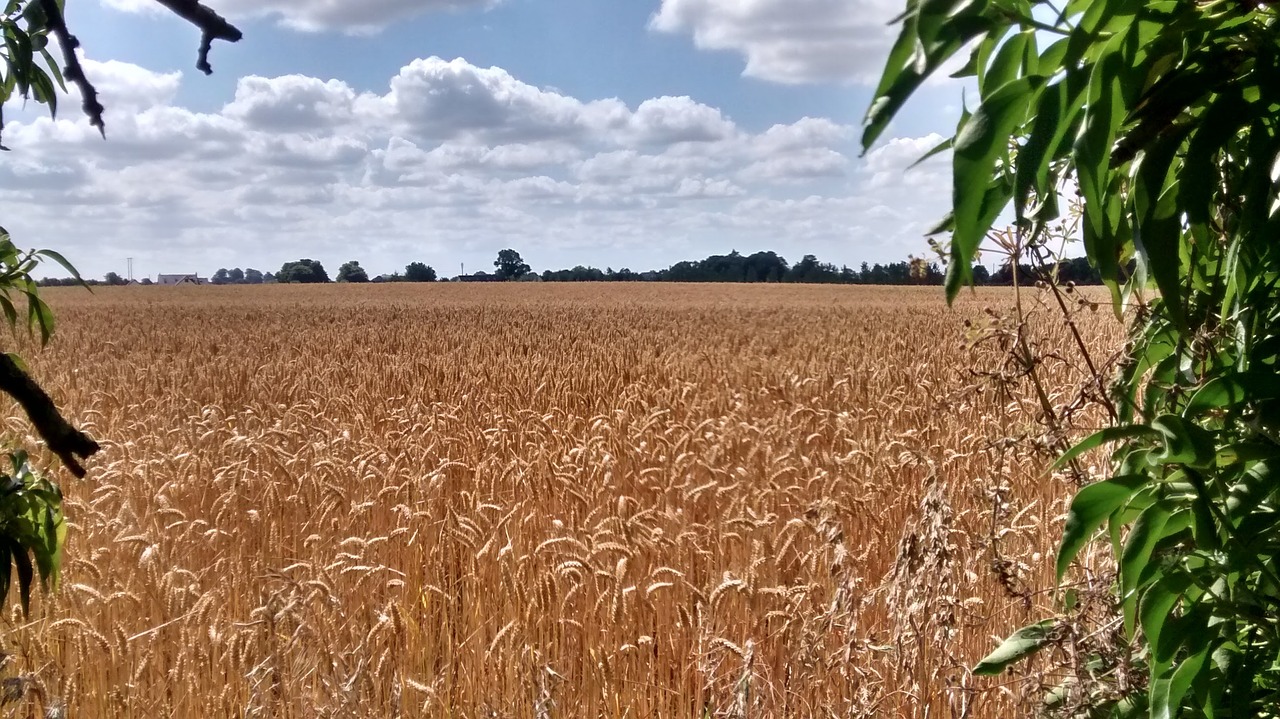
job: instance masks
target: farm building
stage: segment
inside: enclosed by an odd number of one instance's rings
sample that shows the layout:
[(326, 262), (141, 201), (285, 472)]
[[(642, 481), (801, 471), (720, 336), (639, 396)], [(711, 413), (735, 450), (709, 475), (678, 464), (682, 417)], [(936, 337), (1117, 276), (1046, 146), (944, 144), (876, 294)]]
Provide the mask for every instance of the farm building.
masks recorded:
[(193, 285), (202, 285), (207, 283), (207, 280), (198, 276), (198, 274), (159, 274), (157, 284), (164, 286)]

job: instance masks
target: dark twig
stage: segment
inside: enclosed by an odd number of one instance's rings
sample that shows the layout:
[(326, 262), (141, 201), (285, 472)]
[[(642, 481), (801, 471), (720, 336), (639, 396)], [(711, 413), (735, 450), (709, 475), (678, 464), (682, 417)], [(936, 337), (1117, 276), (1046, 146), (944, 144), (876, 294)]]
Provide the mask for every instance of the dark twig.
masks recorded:
[(243, 35), (241, 31), (211, 9), (202, 5), (198, 0), (155, 0), (176, 14), (199, 28), (203, 32), (196, 67), (207, 75), (212, 74), (212, 68), (208, 61), (208, 55), (214, 40), (224, 40), (230, 42), (238, 42)]
[(49, 28), (58, 39), (61, 47), (65, 65), (63, 72), (64, 77), (76, 85), (82, 95), (82, 108), (91, 125), (98, 128), (105, 138), (105, 126), (103, 118), (104, 108), (97, 98), (96, 90), (84, 74), (76, 52), (80, 45), (79, 41), (68, 29), (61, 9), (55, 0), (40, 0), (41, 6), (46, 14)]
[(22, 407), (37, 430), (48, 446), (77, 478), (82, 478), (87, 474), (80, 461), (100, 451), (100, 445), (83, 432), (75, 428), (63, 418), (47, 393), (6, 354), (0, 354), (0, 389), (14, 398)]

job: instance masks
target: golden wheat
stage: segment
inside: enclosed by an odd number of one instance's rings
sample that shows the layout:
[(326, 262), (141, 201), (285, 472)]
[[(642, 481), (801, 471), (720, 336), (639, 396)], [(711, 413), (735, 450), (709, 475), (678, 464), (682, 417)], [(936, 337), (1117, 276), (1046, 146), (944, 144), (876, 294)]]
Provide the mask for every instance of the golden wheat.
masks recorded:
[[(49, 292), (62, 324), (53, 346), (29, 361), (65, 411), (105, 445), (87, 481), (65, 485), (71, 528), (63, 588), (39, 600), (28, 623), (12, 606), (4, 609), (5, 672), (41, 689), (27, 700), (75, 716), (355, 717), (376, 716), (692, 717), (697, 716), (1007, 716), (1027, 697), (966, 673), (999, 634), (1041, 613), (1052, 598), (1009, 587), (1050, 587), (1047, 555), (1057, 538), (1068, 489), (1015, 441), (1036, 422), (1033, 404), (984, 388), (968, 370), (1001, 363), (997, 349), (971, 347), (965, 326), (1010, 303), (1007, 291), (985, 291), (946, 310), (937, 289), (776, 286), (584, 285), (129, 288)], [(1080, 322), (1087, 340), (1099, 347), (1116, 340), (1107, 322)], [(1080, 380), (1073, 367), (1045, 366), (1058, 393)], [(1048, 348), (1069, 342), (1059, 322), (1038, 328)], [(32, 441), (30, 429), (15, 410), (6, 425), (14, 440)]]

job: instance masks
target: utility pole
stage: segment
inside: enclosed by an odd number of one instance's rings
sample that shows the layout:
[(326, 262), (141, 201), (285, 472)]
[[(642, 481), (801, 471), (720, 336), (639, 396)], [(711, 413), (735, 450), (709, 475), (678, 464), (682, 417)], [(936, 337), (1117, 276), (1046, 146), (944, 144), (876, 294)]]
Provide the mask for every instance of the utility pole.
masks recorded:
[(128, 281), (132, 282), (134, 278), (133, 275), (133, 258), (129, 257), (127, 260), (128, 270), (127, 268)]

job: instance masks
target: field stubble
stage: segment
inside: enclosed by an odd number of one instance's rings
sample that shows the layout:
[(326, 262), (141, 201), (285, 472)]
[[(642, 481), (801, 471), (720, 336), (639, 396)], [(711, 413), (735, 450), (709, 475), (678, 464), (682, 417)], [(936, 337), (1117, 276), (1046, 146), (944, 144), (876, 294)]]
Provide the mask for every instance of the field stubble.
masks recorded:
[[(62, 589), (37, 601), (30, 622), (6, 606), (2, 632), (10, 676), (19, 676), (45, 704), (81, 716), (408, 717), (1007, 716), (1031, 694), (1018, 683), (979, 681), (965, 671), (1007, 630), (1039, 616), (1052, 598), (1017, 588), (1052, 586), (1050, 559), (1069, 491), (1064, 481), (1045, 474), (1044, 461), (1007, 442), (1035, 424), (1030, 403), (981, 388), (968, 369), (1002, 362), (995, 348), (968, 346), (965, 318), (979, 325), (1012, 300), (1008, 291), (985, 291), (947, 311), (938, 289), (771, 286), (372, 286), (61, 290), (47, 295), (62, 323), (52, 348), (29, 356), (32, 369), (66, 411), (105, 445), (86, 482), (65, 481), (70, 537)], [(1115, 329), (1101, 319), (1081, 326), (1096, 346), (1114, 341)], [(1066, 364), (1045, 367), (1063, 393), (1078, 378)], [(1039, 327), (1050, 347), (1069, 342), (1060, 323)], [(7, 421), (12, 436), (32, 438), (16, 410)]]

